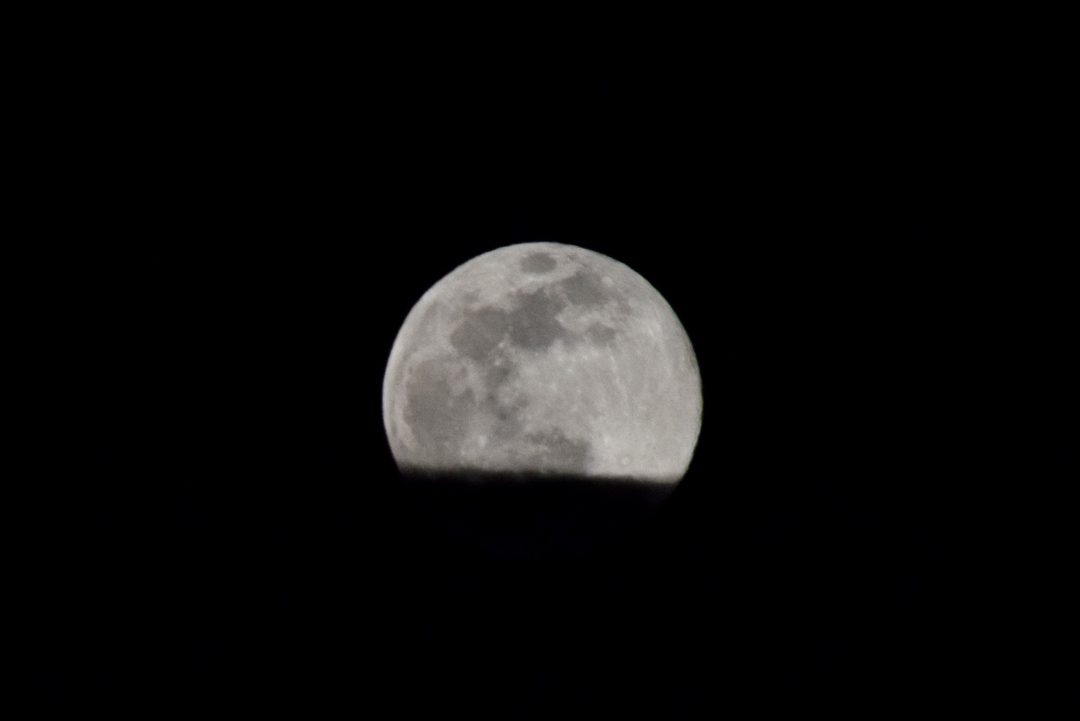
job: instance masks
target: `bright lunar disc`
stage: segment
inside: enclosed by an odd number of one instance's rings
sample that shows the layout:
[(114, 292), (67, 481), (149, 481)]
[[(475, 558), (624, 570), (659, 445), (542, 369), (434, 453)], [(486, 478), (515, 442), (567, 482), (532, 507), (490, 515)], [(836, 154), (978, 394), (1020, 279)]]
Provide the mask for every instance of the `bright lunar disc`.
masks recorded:
[(410, 311), (393, 345), (383, 383), (383, 419), (392, 454), (403, 473), (485, 474), (571, 477), (595, 480), (627, 480), (672, 486), (687, 472), (701, 428), (702, 396), (697, 360), (683, 327), (665, 299), (638, 273), (612, 258), (575, 246), (553, 243), (525, 243), (496, 249), (466, 262), (435, 284)]

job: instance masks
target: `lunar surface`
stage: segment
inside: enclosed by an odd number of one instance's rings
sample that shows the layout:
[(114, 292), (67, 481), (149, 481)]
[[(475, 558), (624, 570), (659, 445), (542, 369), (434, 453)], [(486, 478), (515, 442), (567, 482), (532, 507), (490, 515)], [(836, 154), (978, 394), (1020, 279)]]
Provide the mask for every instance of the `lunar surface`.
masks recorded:
[[(510, 481), (519, 488), (527, 478), (534, 488), (547, 479), (571, 479), (626, 488), (670, 490), (687, 472), (701, 428), (702, 400), (700, 375), (691, 343), (671, 307), (643, 277), (622, 263), (583, 248), (555, 243), (527, 243), (500, 248), (467, 261), (433, 286), (409, 313), (392, 347), (383, 385), (383, 419), (392, 454), (405, 477)], [(575, 490), (574, 507), (580, 507), (582, 495)], [(597, 507), (613, 505), (600, 499)]]
[(403, 470), (525, 472), (636, 479), (665, 483), (677, 482), (686, 472), (699, 434), (702, 408), (700, 377), (690, 340), (664, 298), (635, 271), (606, 256), (574, 246), (551, 243), (527, 243), (500, 248), (472, 259), (443, 278), (424, 295), (409, 314), (394, 343), (383, 382), (384, 423), (394, 458)]

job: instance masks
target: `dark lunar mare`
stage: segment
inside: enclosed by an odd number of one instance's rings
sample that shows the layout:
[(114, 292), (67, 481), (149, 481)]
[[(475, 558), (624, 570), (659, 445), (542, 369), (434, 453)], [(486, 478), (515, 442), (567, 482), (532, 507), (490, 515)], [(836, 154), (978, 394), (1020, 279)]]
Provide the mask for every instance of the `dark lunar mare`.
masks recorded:
[[(629, 303), (618, 289), (605, 286), (600, 275), (584, 268), (567, 278), (530, 293), (519, 291), (512, 294), (509, 311), (491, 305), (464, 311), (462, 320), (448, 337), (453, 350), (482, 367), (485, 380), (485, 394), (477, 399), (470, 390), (455, 396), (445, 372), (454, 366), (452, 357), (425, 361), (414, 372), (408, 384), (403, 414), (421, 447), (421, 456), (429, 466), (455, 467), (471, 413), (483, 413), (495, 418), (492, 451), (524, 440), (540, 449), (521, 461), (546, 472), (583, 475), (590, 462), (590, 448), (586, 442), (569, 440), (554, 428), (522, 437), (520, 413), (528, 404), (527, 398), (507, 398), (501, 391), (512, 383), (518, 369), (501, 345), (505, 340), (509, 346), (526, 352), (542, 353), (561, 340), (568, 348), (583, 343), (606, 347), (620, 334), (616, 327), (594, 322), (583, 335), (569, 330), (556, 318), (568, 305), (592, 310), (612, 303), (618, 315), (630, 313)], [(558, 265), (548, 254), (536, 253), (520, 262), (524, 271), (542, 275)]]
[(532, 274), (544, 274), (553, 270), (557, 267), (557, 261), (548, 254), (542, 252), (538, 252), (530, 255), (523, 259), (520, 264), (520, 268), (524, 272)]
[(588, 328), (587, 333), (590, 339), (597, 345), (607, 345), (611, 343), (619, 333), (616, 330), (606, 325), (599, 323), (594, 323)]
[[(466, 311), (462, 320), (450, 336), (451, 345), (463, 355), (479, 362), (486, 360), (506, 337), (513, 346), (526, 350), (542, 351), (551, 347), (557, 339), (571, 346), (583, 340), (580, 335), (569, 330), (559, 322), (556, 316), (568, 305), (591, 309), (613, 302), (620, 313), (627, 314), (631, 310), (624, 296), (618, 290), (606, 287), (597, 273), (582, 270), (559, 282), (531, 293), (519, 291), (512, 295), (513, 310), (507, 311), (491, 306)], [(590, 339), (600, 344), (608, 342), (617, 334), (616, 329), (596, 323), (589, 331)]]
[(483, 361), (494, 351), (508, 331), (511, 324), (510, 314), (500, 309), (492, 307), (483, 307), (474, 311), (466, 311), (464, 319), (451, 334), (450, 339), (451, 344), (459, 353), (476, 361)]
[(552, 295), (547, 289), (529, 294), (515, 293), (516, 309), (508, 315), (510, 343), (520, 348), (535, 351), (541, 351), (550, 348), (558, 338), (569, 344), (573, 344), (578, 340), (577, 336), (562, 325), (555, 316), (566, 306), (565, 302)]

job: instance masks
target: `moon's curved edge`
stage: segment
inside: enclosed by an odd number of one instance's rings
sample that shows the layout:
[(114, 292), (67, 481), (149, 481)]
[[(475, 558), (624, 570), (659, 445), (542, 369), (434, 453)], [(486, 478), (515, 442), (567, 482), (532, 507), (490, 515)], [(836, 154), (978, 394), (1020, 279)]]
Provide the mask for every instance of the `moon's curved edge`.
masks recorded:
[(515, 255), (520, 257), (531, 249), (550, 250), (563, 254), (580, 262), (582, 258), (618, 269), (649, 293), (652, 304), (666, 311), (664, 318), (672, 327), (670, 331), (685, 347), (685, 357), (689, 363), (688, 373), (694, 391), (690, 400), (693, 404), (693, 437), (689, 443), (685, 462), (678, 472), (641, 480), (671, 484), (678, 483), (685, 475), (697, 450), (704, 414), (703, 383), (697, 358), (692, 343), (678, 315), (664, 296), (642, 275), (623, 263), (602, 253), (577, 246), (546, 241), (517, 244), (496, 248), (469, 259), (435, 282), (421, 297), (406, 316), (391, 348), (383, 380), (382, 395), (382, 411), (384, 426), (395, 460), (402, 472), (418, 470), (416, 466), (404, 460), (400, 446), (402, 433), (407, 431), (407, 423), (403, 429), (394, 416), (394, 397), (404, 368), (403, 357), (409, 351), (424, 323), (425, 317), (437, 315), (440, 295), (464, 274), (482, 266), (493, 255)]

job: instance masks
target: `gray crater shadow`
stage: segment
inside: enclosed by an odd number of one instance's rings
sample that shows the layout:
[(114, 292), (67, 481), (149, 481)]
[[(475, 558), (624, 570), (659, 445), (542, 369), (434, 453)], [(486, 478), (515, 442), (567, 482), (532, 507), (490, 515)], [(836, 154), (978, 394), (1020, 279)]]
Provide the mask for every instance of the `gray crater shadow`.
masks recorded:
[(402, 468), (401, 472), (423, 520), (449, 539), (487, 554), (518, 557), (551, 558), (586, 555), (616, 544), (644, 526), (675, 488), (676, 484), (650, 482), (632, 478), (602, 478), (553, 473), (500, 473), (476, 471), (439, 472)]

